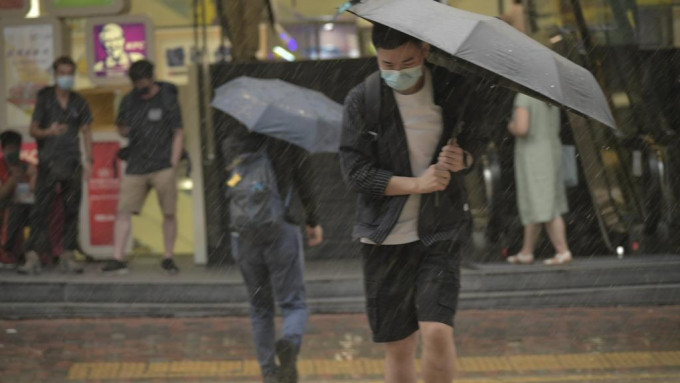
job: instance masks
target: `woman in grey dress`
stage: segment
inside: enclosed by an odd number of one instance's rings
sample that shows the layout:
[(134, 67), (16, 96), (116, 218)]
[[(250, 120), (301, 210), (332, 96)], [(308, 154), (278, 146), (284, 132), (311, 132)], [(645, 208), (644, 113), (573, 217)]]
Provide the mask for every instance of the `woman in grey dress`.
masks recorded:
[(556, 252), (554, 257), (544, 261), (545, 264), (552, 265), (568, 263), (573, 259), (567, 244), (565, 224), (562, 217), (568, 210), (565, 188), (562, 175), (562, 149), (559, 136), (560, 126), (560, 109), (522, 94), (515, 98), (515, 108), (512, 122), (508, 126), (509, 132), (516, 137), (515, 146), (515, 173), (519, 214), (524, 228), (523, 247), (518, 254), (508, 257), (508, 262), (515, 264), (528, 264), (534, 261), (534, 250), (544, 224)]

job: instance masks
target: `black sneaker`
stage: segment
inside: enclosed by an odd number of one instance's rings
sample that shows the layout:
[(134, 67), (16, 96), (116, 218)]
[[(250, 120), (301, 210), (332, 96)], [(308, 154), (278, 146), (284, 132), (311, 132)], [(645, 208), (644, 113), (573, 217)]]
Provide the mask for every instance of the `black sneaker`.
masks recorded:
[(161, 264), (162, 268), (168, 272), (168, 273), (175, 274), (179, 272), (179, 270), (175, 263), (174, 263), (173, 259), (168, 258), (164, 258)]
[(126, 274), (128, 271), (126, 262), (121, 261), (117, 260), (110, 260), (106, 262), (106, 264), (99, 270), (103, 273), (109, 273)]
[(279, 383), (298, 383), (297, 358), (297, 351), (295, 345), (289, 340), (284, 338), (277, 341), (276, 344), (276, 353), (279, 359), (280, 364), (279, 375)]

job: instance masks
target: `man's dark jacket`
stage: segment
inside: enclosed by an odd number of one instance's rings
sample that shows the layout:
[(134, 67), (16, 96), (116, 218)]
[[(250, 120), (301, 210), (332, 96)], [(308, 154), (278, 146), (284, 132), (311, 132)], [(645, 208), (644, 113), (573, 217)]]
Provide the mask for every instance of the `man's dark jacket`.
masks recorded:
[[(345, 99), (340, 155), (343, 176), (351, 189), (358, 194), (356, 206), (356, 221), (353, 234), (355, 239), (366, 238), (378, 244), (382, 244), (394, 227), (409, 196), (384, 196), (385, 190), (392, 176), (413, 177), (405, 131), (399, 110), (391, 88), (386, 85), (384, 81), (380, 81), (380, 109), (372, 108), (366, 103), (367, 87), (371, 82), (367, 80), (355, 87)], [(455, 133), (459, 145), (478, 161), (486, 143), (481, 134), (481, 127), (483, 104), (482, 90), (486, 88), (476, 77), (464, 77), (440, 67), (431, 66), (435, 104), (442, 106), (443, 133), (431, 162), (435, 164), (443, 146)], [(471, 217), (462, 173), (452, 173), (451, 182), (443, 192), (422, 195), (418, 225), (418, 235), (425, 245), (447, 239), (463, 239), (470, 235)], [(370, 118), (368, 114), (378, 112), (378, 118)], [(371, 125), (371, 120), (379, 123)]]

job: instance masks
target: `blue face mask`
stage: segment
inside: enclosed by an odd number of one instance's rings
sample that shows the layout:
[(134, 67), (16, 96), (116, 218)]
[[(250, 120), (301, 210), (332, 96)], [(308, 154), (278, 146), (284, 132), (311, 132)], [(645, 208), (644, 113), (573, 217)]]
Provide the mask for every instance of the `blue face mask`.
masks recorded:
[(418, 67), (409, 68), (398, 71), (396, 70), (381, 70), (381, 76), (388, 86), (398, 91), (403, 91), (411, 88), (417, 84), (417, 83), (423, 75), (423, 71), (422, 66), (416, 66)]
[(74, 76), (68, 75), (64, 75), (66, 76), (58, 76), (56, 80), (57, 86), (62, 89), (65, 90), (69, 90), (73, 89), (75, 81), (75, 80)]

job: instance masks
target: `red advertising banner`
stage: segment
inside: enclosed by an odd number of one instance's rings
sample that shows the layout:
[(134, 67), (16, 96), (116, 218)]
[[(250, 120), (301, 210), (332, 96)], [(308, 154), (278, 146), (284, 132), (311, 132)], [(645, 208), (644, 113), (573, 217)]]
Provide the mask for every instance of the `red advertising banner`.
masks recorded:
[(0, 10), (19, 10), (24, 8), (27, 1), (28, 0), (0, 0)]
[(94, 160), (91, 177), (88, 183), (88, 201), (90, 246), (112, 246), (117, 205), (121, 177), (120, 170), (120, 162), (116, 156), (121, 144), (117, 141), (102, 141), (93, 143), (93, 152)]

